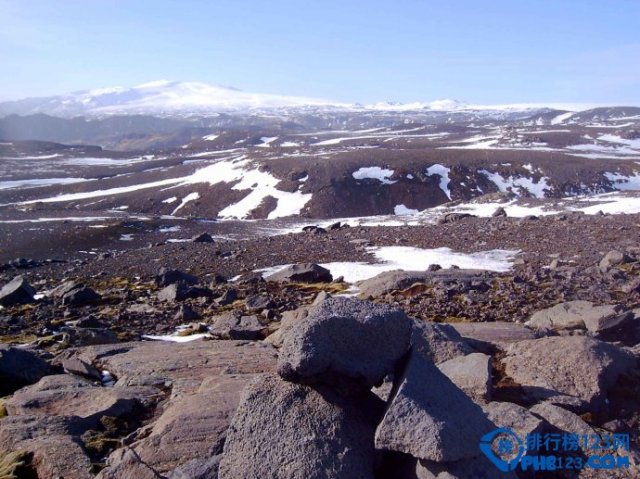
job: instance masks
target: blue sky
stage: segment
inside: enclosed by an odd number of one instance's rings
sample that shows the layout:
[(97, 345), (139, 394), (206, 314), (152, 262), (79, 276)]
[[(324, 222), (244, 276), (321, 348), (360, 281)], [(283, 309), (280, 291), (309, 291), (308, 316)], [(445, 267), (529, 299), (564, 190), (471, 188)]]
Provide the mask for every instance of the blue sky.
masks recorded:
[(0, 0), (0, 100), (63, 93), (82, 89), (120, 85), (129, 86), (160, 79), (210, 82), (249, 91), (318, 97), (346, 101), (426, 101), (448, 97), (474, 103), (553, 102), (578, 102), (640, 105), (640, 0), (561, 0), (447, 0), (344, 1), (184, 0)]

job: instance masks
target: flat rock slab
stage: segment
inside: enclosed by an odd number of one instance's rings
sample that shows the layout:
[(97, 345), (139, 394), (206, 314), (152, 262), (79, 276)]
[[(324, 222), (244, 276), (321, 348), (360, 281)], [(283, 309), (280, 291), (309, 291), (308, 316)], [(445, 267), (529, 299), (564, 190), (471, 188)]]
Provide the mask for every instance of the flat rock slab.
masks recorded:
[(360, 290), (360, 297), (366, 298), (371, 297), (379, 297), (393, 291), (405, 289), (416, 283), (428, 283), (437, 282), (446, 283), (454, 281), (477, 281), (485, 280), (490, 277), (487, 271), (462, 269), (458, 270), (448, 269), (447, 270), (429, 271), (411, 271), (397, 270), (384, 272), (372, 278), (359, 282), (358, 286)]
[(460, 322), (458, 323), (447, 323), (453, 328), (466, 340), (474, 347), (482, 349), (483, 343), (485, 346), (495, 346), (502, 347), (506, 344), (529, 339), (535, 339), (537, 336), (535, 332), (521, 324), (510, 322), (494, 322), (468, 323)]
[(118, 385), (137, 385), (164, 382), (171, 388), (172, 395), (197, 391), (205, 378), (227, 374), (253, 374), (274, 371), (278, 352), (270, 345), (260, 342), (221, 340), (196, 340), (184, 343), (177, 343), (158, 341), (121, 343), (113, 345), (91, 346), (74, 350), (80, 358), (93, 364), (99, 364), (101, 369), (109, 371), (118, 381)]
[(510, 345), (503, 360), (506, 374), (522, 387), (532, 398), (544, 400), (560, 394), (574, 397), (583, 402), (585, 406), (597, 411), (606, 406), (606, 393), (616, 382), (619, 376), (636, 366), (636, 360), (631, 354), (613, 345), (591, 338), (576, 336), (567, 337), (549, 337), (518, 342)]
[(96, 423), (103, 416), (109, 416), (118, 417), (132, 413), (139, 409), (144, 408), (158, 401), (162, 395), (158, 389), (150, 387), (116, 387), (108, 388), (94, 385), (90, 381), (70, 375), (52, 375), (44, 378), (34, 385), (22, 388), (9, 398), (5, 400), (5, 407), (10, 415), (16, 415), (75, 416), (87, 419), (94, 419)]
[(373, 436), (378, 416), (367, 408), (366, 404), (372, 400), (372, 411), (376, 400), (370, 395), (364, 398), (346, 398), (325, 387), (317, 389), (284, 381), (274, 375), (265, 375), (252, 382), (244, 392), (240, 406), (229, 430), (219, 471), (219, 479), (273, 478), (284, 479), (372, 479), (374, 472), (374, 449)]
[(414, 349), (402, 374), (397, 380), (397, 389), (390, 399), (386, 413), (376, 432), (375, 443), (377, 448), (409, 454), (415, 458), (438, 462), (447, 462), (473, 458), (478, 455), (478, 445), (481, 437), (496, 427), (487, 419), (482, 409), (454, 384), (425, 356)]
[(593, 303), (588, 301), (571, 301), (558, 304), (550, 308), (538, 311), (532, 315), (526, 323), (528, 327), (536, 329), (569, 330), (574, 329), (586, 329), (593, 333), (597, 333), (604, 330), (616, 327), (634, 315), (630, 312), (626, 312), (618, 305), (607, 305), (597, 306)]
[(199, 459), (207, 460), (219, 452), (227, 430), (240, 401), (241, 391), (256, 374), (275, 371), (277, 352), (272, 346), (258, 342), (222, 340), (181, 343), (153, 342), (124, 343), (117, 345), (88, 347), (73, 351), (80, 357), (110, 371), (117, 380), (115, 387), (126, 389), (149, 385), (160, 387), (168, 392), (169, 397), (157, 414), (143, 437), (129, 445), (129, 453), (117, 449), (109, 458), (109, 466), (101, 472), (100, 479), (116, 479), (152, 473), (164, 476), (189, 461)]
[(285, 337), (278, 363), (278, 373), (285, 379), (297, 382), (339, 384), (346, 382), (368, 389), (380, 383), (387, 374), (393, 371), (399, 359), (403, 357), (409, 348), (412, 322), (402, 311), (386, 305), (381, 305), (349, 298), (330, 298), (310, 308), (307, 316), (295, 322)]
[(162, 414), (154, 424), (149, 435), (131, 445), (139, 458), (158, 472), (165, 473), (190, 460), (220, 452), (223, 441), (234, 414), (239, 404), (241, 393), (253, 376), (247, 375), (222, 375), (205, 379), (197, 391), (170, 401)]
[(0, 450), (11, 451), (23, 451), (34, 454), (31, 463), (35, 470), (39, 479), (57, 479), (62, 478), (85, 479), (94, 478), (91, 462), (79, 444), (81, 443), (80, 436), (87, 428), (86, 421), (76, 417), (49, 416), (9, 416), (0, 420)]

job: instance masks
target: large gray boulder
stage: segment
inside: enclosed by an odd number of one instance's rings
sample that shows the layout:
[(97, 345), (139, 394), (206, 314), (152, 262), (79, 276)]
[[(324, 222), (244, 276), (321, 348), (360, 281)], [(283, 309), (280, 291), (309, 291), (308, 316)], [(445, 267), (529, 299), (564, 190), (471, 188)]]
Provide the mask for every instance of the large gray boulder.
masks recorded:
[(12, 347), (5, 345), (0, 345), (0, 396), (9, 394), (23, 386), (37, 382), (43, 377), (51, 373), (52, 371), (48, 363), (41, 358), (35, 353), (24, 349)]
[(22, 276), (17, 276), (8, 283), (3, 286), (0, 290), (0, 305), (7, 307), (13, 306), (19, 304), (26, 304), (34, 302), (34, 296), (36, 292), (30, 285), (26, 279)]
[(345, 382), (368, 389), (379, 384), (388, 373), (392, 373), (398, 362), (409, 349), (412, 321), (401, 311), (388, 306), (347, 298), (330, 298), (309, 309), (308, 315), (292, 325), (284, 340), (278, 363), (278, 373), (284, 378), (291, 381), (310, 383), (319, 381), (334, 384), (341, 384)]
[(482, 353), (472, 353), (468, 355), (453, 358), (438, 365), (438, 368), (456, 385), (461, 389), (476, 402), (485, 402), (490, 400), (491, 396), (491, 375), (490, 356)]
[(633, 317), (633, 313), (626, 311), (619, 305), (608, 305), (596, 306), (592, 302), (579, 300), (561, 303), (550, 308), (538, 311), (525, 323), (529, 328), (538, 329), (569, 330), (574, 329), (586, 329), (593, 333), (598, 333), (602, 331), (616, 327)]
[[(530, 412), (541, 418), (552, 427), (564, 432), (572, 434), (578, 434), (581, 438), (586, 436), (592, 441), (593, 435), (596, 434), (595, 430), (580, 417), (574, 413), (554, 404), (544, 402), (531, 407)], [(585, 453), (589, 453), (588, 448), (581, 448)], [(580, 446), (584, 445), (581, 439)]]
[(265, 278), (267, 281), (282, 282), (299, 282), (312, 283), (331, 282), (333, 278), (329, 270), (316, 264), (308, 263), (302, 263), (289, 266), (278, 272), (270, 275)]
[(473, 458), (479, 455), (478, 445), (481, 437), (496, 427), (487, 419), (482, 409), (444, 375), (434, 364), (418, 351), (413, 350), (404, 370), (396, 382), (396, 389), (389, 401), (386, 413), (376, 432), (375, 440), (376, 448), (404, 453), (419, 459), (438, 462), (447, 462)]
[(432, 361), (437, 364), (462, 356), (472, 353), (475, 350), (467, 344), (452, 325), (425, 321), (414, 321), (411, 341), (412, 347), (417, 348), (427, 357)]
[(255, 379), (243, 393), (241, 403), (229, 429), (218, 476), (222, 479), (271, 478), (286, 479), (372, 479), (374, 472), (374, 449), (373, 436), (378, 416), (376, 399), (368, 392), (366, 397), (350, 398), (342, 396), (321, 385), (318, 389), (283, 381), (274, 375), (266, 375)]
[(620, 375), (629, 371), (635, 366), (636, 360), (631, 354), (613, 345), (595, 339), (579, 336), (568, 337), (549, 337), (518, 342), (510, 345), (503, 360), (506, 374), (519, 384), (527, 394), (536, 399), (546, 399), (559, 395), (566, 395), (580, 400), (586, 407), (595, 412), (606, 406), (606, 393), (616, 382)]
[(535, 432), (539, 432), (542, 428), (543, 420), (531, 413), (528, 409), (516, 404), (508, 402), (497, 402), (493, 401), (481, 406), (488, 418), (498, 427), (510, 429), (520, 437), (524, 438), (528, 434)]

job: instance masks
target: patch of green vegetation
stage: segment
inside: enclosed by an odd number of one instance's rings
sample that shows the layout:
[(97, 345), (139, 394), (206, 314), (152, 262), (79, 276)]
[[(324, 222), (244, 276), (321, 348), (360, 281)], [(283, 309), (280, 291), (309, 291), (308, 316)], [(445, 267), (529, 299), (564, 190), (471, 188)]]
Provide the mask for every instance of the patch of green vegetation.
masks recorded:
[(5, 405), (3, 400), (0, 399), (0, 420), (3, 418), (8, 416), (8, 413)]

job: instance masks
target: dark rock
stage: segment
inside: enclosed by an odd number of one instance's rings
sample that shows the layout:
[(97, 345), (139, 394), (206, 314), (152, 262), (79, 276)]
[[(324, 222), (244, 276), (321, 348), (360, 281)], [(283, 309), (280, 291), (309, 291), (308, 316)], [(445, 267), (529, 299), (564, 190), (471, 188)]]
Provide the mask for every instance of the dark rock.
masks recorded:
[(159, 273), (155, 279), (156, 285), (159, 287), (165, 287), (175, 283), (181, 282), (190, 285), (194, 285), (199, 282), (198, 278), (194, 276), (179, 270), (173, 270), (162, 268)]
[(310, 234), (322, 234), (326, 233), (326, 229), (313, 225), (309, 226), (306, 226), (302, 228), (303, 231)]
[(329, 270), (316, 264), (308, 263), (303, 263), (289, 266), (280, 271), (265, 278), (267, 281), (286, 282), (301, 282), (310, 283), (331, 282), (333, 278)]
[(213, 243), (214, 241), (213, 237), (208, 233), (203, 233), (198, 235), (197, 235), (192, 238), (192, 241), (196, 243)]
[(248, 310), (255, 311), (271, 308), (275, 305), (274, 304), (269, 297), (262, 295), (253, 295), (245, 298), (245, 306)]
[(492, 213), (492, 217), (507, 217), (507, 213), (505, 209), (503, 207), (499, 207)]
[(190, 286), (182, 282), (178, 282), (169, 285), (160, 291), (157, 296), (159, 300), (170, 302), (179, 302), (189, 298), (206, 297), (211, 297), (213, 293), (210, 289)]
[(266, 375), (253, 381), (243, 393), (241, 403), (229, 429), (218, 477), (222, 479), (270, 478), (287, 479), (338, 479), (349, 478), (374, 479), (374, 450), (373, 437), (376, 421), (379, 417), (377, 400), (370, 393), (358, 398), (348, 398), (339, 395), (327, 388), (314, 389), (310, 387), (286, 382), (273, 375)]
[(0, 344), (0, 396), (6, 395), (11, 393), (17, 389), (26, 385), (35, 383), (45, 376), (52, 373), (51, 368), (48, 363), (34, 353), (25, 349), (12, 347)]
[(255, 340), (261, 337), (262, 331), (266, 328), (258, 320), (255, 316), (240, 316), (239, 314), (227, 313), (217, 318), (211, 328), (211, 333), (215, 336), (225, 339), (246, 340)]
[(222, 306), (231, 304), (238, 299), (238, 291), (233, 288), (228, 288), (220, 297), (215, 300), (217, 304)]
[(476, 217), (476, 215), (465, 213), (447, 213), (438, 219), (438, 224), (447, 224), (457, 222), (462, 220), (468, 218)]
[(188, 298), (188, 294), (189, 288), (184, 282), (179, 282), (170, 284), (160, 291), (157, 296), (159, 300), (169, 302), (182, 301)]
[(17, 276), (8, 283), (4, 285), (0, 291), (0, 305), (7, 307), (13, 306), (19, 304), (26, 304), (34, 302), (34, 296), (36, 292), (23, 276)]
[(174, 318), (175, 320), (183, 322), (188, 322), (193, 321), (200, 318), (200, 315), (195, 311), (193, 309), (190, 305), (186, 304), (181, 304)]
[(106, 328), (107, 326), (105, 323), (99, 320), (95, 316), (92, 315), (79, 319), (72, 325), (78, 328)]
[(412, 322), (402, 311), (383, 305), (346, 298), (330, 298), (309, 309), (308, 315), (293, 324), (285, 337), (278, 364), (278, 372), (284, 379), (310, 383), (318, 381), (333, 384), (347, 384), (368, 389), (380, 383), (387, 374), (392, 372), (409, 347)]
[(82, 346), (106, 344), (113, 344), (118, 342), (117, 335), (111, 330), (104, 328), (88, 328), (64, 327), (63, 332), (70, 344), (76, 346)]
[(84, 283), (78, 282), (71, 280), (62, 283), (55, 288), (50, 291), (49, 295), (54, 298), (62, 298), (67, 294), (74, 290), (79, 289), (84, 287)]
[(65, 294), (62, 298), (62, 304), (72, 306), (76, 306), (93, 303), (99, 301), (102, 297), (92, 289), (88, 287), (83, 287), (71, 290)]

